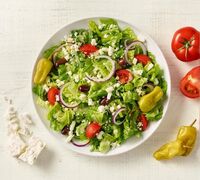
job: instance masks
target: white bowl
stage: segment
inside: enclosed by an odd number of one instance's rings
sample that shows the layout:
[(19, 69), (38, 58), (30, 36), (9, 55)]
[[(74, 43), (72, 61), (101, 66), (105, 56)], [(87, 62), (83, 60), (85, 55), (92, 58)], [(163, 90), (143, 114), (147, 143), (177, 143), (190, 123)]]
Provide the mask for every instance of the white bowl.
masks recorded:
[[(170, 96), (171, 86), (171, 82), (170, 75), (167, 63), (160, 49), (153, 39), (147, 34), (141, 31), (133, 25), (125, 22), (121, 20), (117, 20), (119, 24), (119, 26), (123, 28), (128, 26), (132, 28), (139, 37), (139, 39), (145, 38), (147, 42), (148, 50), (152, 52), (156, 57), (156, 59), (160, 66), (164, 71), (164, 75), (168, 85), (167, 92), (167, 98), (164, 104), (163, 115), (162, 119), (156, 122), (151, 122), (151, 123), (147, 130), (143, 132), (143, 136), (140, 138), (133, 137), (131, 138), (120, 146), (110, 151), (106, 154), (104, 154), (97, 152), (90, 152), (89, 148), (88, 146), (84, 147), (77, 147), (72, 144), (65, 141), (66, 137), (65, 137), (59, 133), (53, 131), (49, 126), (49, 122), (46, 117), (47, 112), (39, 106), (36, 103), (36, 97), (32, 92), (32, 94), (34, 105), (39, 116), (42, 121), (45, 125), (46, 127), (54, 136), (59, 141), (65, 146), (70, 149), (74, 151), (85, 155), (94, 156), (110, 156), (117, 155), (123, 153), (124, 153), (137, 147), (144, 142), (154, 133), (161, 123), (164, 118), (165, 114), (167, 110)], [(74, 29), (84, 28), (88, 28), (88, 24), (89, 20), (93, 20), (98, 21), (99, 17), (96, 17), (92, 18), (82, 19), (75, 22), (69, 24), (65, 26), (58, 31), (49, 39), (40, 52), (34, 65), (34, 68), (32, 72), (32, 88), (33, 86), (33, 77), (35, 70), (36, 65), (38, 61), (41, 57), (42, 56), (42, 52), (53, 45), (58, 43), (62, 40), (64, 36)]]

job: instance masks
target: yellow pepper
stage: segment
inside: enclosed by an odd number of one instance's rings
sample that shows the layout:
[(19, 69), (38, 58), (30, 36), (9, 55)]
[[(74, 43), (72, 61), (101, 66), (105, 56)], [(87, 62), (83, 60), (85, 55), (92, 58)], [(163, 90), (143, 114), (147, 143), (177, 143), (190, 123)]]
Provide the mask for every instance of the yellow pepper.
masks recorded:
[(53, 65), (53, 64), (50, 60), (45, 58), (41, 58), (38, 63), (36, 67), (36, 70), (34, 78), (34, 83), (37, 84), (42, 84), (45, 80)]
[(182, 143), (180, 140), (175, 140), (177, 141), (173, 141), (168, 143), (164, 145), (158, 150), (153, 154), (154, 158), (158, 159), (156, 160), (170, 159), (176, 156), (180, 156), (184, 154), (185, 153), (185, 149), (183, 148)]
[(195, 123), (193, 122), (194, 123), (190, 126), (182, 126), (179, 130), (177, 137), (177, 139), (182, 141), (183, 143), (183, 145), (186, 151), (185, 152), (183, 155), (186, 156), (192, 151), (192, 149), (194, 146), (196, 139), (197, 133), (196, 128), (192, 126)]
[(176, 140), (168, 143), (164, 145), (153, 154), (154, 158), (155, 158), (158, 160), (170, 159), (176, 156), (187, 156), (192, 150), (194, 146), (196, 139), (197, 131), (195, 127), (192, 127), (196, 120), (190, 125), (192, 126), (184, 126), (180, 127)]
[(148, 94), (147, 94), (142, 97), (141, 98), (138, 103), (139, 103), (139, 106), (142, 112), (146, 112), (144, 113), (148, 112), (154, 108), (159, 100), (163, 97), (163, 93), (162, 89), (158, 86), (156, 86), (153, 90), (153, 91)]

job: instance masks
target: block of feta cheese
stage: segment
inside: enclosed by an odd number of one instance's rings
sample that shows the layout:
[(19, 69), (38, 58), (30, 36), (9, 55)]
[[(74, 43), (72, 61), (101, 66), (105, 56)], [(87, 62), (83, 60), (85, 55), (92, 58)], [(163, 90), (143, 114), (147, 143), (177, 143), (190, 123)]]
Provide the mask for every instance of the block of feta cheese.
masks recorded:
[(26, 145), (25, 143), (21, 138), (18, 133), (13, 133), (15, 134), (10, 135), (9, 141), (9, 145), (8, 148), (10, 152), (13, 157), (17, 157), (22, 154), (25, 150), (26, 149)]
[(33, 136), (29, 139), (27, 148), (26, 148), (24, 153), (21, 154), (18, 158), (23, 161), (29, 163), (27, 164), (33, 165), (35, 161), (46, 145), (45, 143), (38, 138)]

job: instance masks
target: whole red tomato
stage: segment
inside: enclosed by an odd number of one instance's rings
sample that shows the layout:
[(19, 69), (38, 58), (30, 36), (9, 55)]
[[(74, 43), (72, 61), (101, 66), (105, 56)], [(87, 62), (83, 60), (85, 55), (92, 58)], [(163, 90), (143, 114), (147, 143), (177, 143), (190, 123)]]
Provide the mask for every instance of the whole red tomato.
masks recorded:
[(195, 29), (196, 28), (190, 27), (183, 27), (175, 32), (175, 33), (172, 40), (171, 46), (174, 53), (179, 60), (187, 62), (190, 61), (196, 60), (200, 58), (200, 32)]
[(200, 97), (200, 66), (198, 66), (196, 67), (191, 70), (184, 76), (180, 82), (180, 89), (182, 93), (186, 96), (190, 98), (196, 98)]

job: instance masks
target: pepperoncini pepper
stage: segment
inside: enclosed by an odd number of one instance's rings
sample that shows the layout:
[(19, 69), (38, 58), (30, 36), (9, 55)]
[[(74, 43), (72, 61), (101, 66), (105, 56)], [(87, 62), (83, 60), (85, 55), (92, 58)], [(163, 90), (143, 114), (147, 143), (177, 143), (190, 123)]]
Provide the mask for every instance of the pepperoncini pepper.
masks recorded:
[(195, 127), (193, 127), (193, 125), (196, 121), (196, 120), (189, 126), (184, 126), (180, 127), (176, 140), (168, 143), (164, 145), (153, 154), (154, 158), (155, 158), (158, 160), (170, 159), (176, 156), (187, 156), (192, 150), (196, 141), (197, 131)]
[(45, 80), (53, 65), (53, 64), (50, 60), (45, 58), (41, 58), (38, 63), (36, 67), (36, 70), (34, 78), (34, 83), (37, 84), (42, 84)]
[(142, 97), (141, 98), (139, 101), (139, 106), (142, 112), (146, 112), (144, 113), (148, 112), (154, 108), (159, 100), (163, 97), (163, 93), (162, 89), (158, 86), (156, 86), (153, 90), (153, 91), (147, 94)]

